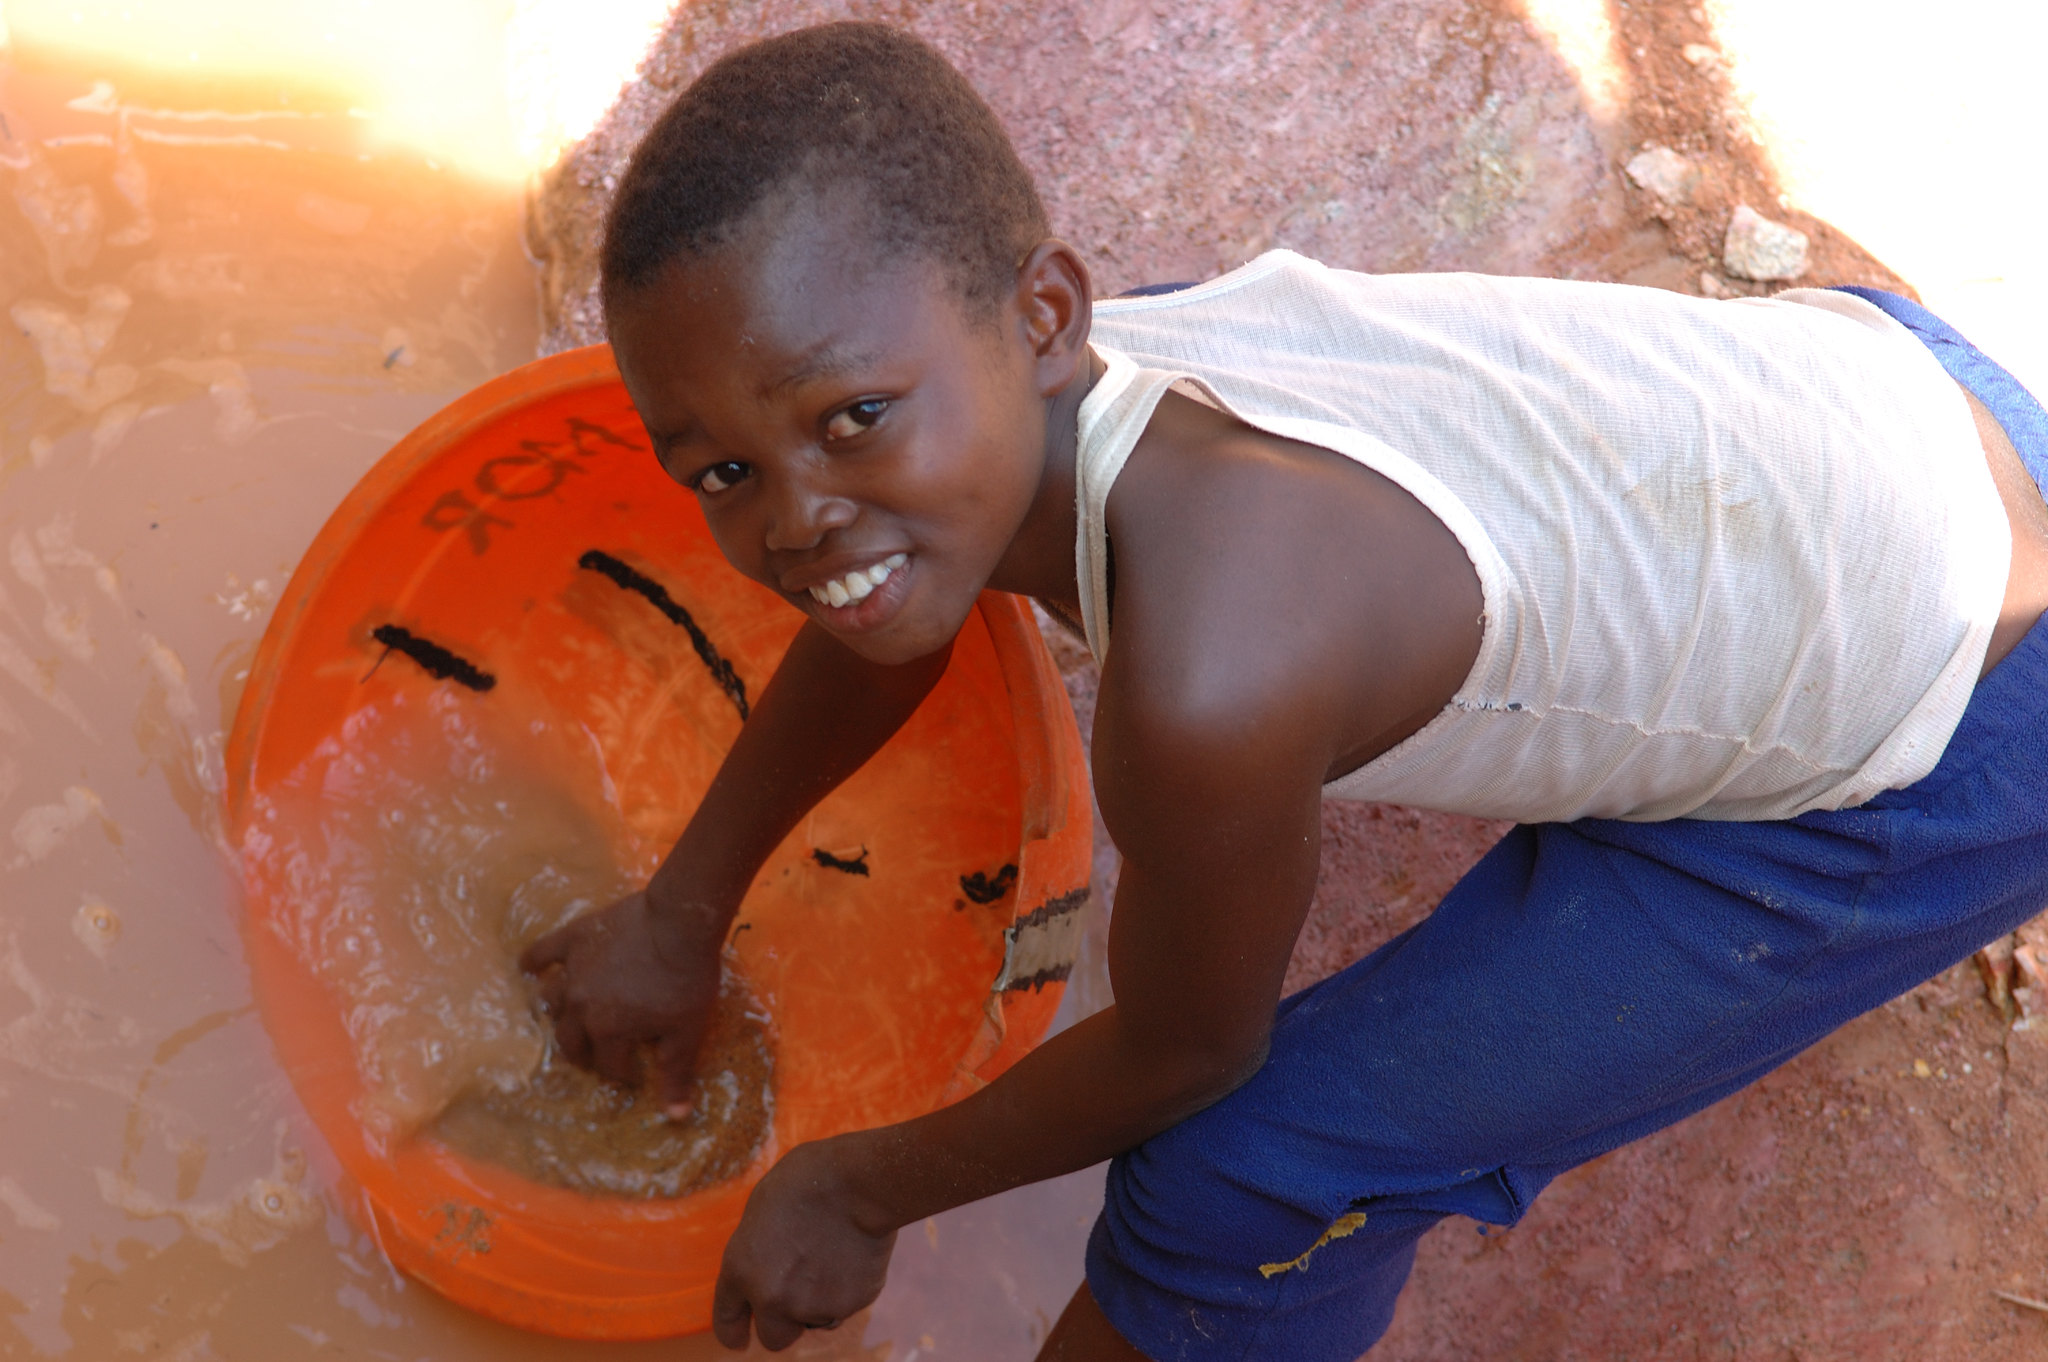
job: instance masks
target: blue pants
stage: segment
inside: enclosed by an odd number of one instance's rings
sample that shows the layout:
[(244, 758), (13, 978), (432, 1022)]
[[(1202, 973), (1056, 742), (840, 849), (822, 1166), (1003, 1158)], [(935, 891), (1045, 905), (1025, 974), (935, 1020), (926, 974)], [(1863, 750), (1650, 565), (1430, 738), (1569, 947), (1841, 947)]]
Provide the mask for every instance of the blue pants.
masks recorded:
[[(1299, 1362), (1352, 1362), (1385, 1332), (1421, 1236), (1446, 1214), (1511, 1226), (1559, 1173), (1680, 1120), (1774, 1069), (1830, 1032), (2010, 932), (2048, 905), (2048, 622), (2042, 623), (1980, 683), (1938, 766), (1923, 780), (1854, 808), (1770, 823), (1589, 821), (1516, 827), (1454, 888), (1431, 917), (1351, 967), (1281, 1003), (1266, 1066), (1231, 1096), (1115, 1160), (1087, 1255), (1087, 1281), (1106, 1316), (1135, 1347), (1159, 1362), (1260, 1358)], [(1853, 289), (1906, 324), (2000, 418), (2037, 482), (2048, 484), (2048, 414), (2018, 383), (1926, 310), (1892, 295)]]

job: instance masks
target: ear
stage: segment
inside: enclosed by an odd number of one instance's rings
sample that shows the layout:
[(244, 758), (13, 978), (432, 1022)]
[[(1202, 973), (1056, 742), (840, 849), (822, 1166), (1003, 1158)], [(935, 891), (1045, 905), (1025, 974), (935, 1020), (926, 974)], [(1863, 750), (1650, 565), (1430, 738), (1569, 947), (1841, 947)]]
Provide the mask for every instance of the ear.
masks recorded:
[(1087, 342), (1092, 322), (1092, 284), (1087, 266), (1073, 246), (1056, 238), (1047, 238), (1032, 249), (1019, 264), (1014, 298), (1020, 337), (1031, 348), (1038, 394), (1047, 399), (1057, 394), (1086, 372)]

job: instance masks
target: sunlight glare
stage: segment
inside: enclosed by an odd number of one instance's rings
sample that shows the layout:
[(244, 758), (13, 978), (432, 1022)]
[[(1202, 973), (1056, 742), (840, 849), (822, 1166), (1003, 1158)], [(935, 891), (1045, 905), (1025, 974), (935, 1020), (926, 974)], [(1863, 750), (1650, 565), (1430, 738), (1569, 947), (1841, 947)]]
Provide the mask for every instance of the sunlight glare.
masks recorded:
[(1602, 122), (1612, 120), (1625, 108), (1629, 94), (1627, 74), (1615, 57), (1615, 34), (1605, 0), (1523, 0), (1526, 17), (1543, 33), (1556, 53), (1573, 69), (1591, 115)]
[(668, 11), (666, 0), (1, 0), (0, 35), (10, 32), (18, 53), (47, 53), (76, 68), (96, 60), (206, 81), (260, 83), (305, 91), (317, 100), (342, 102), (359, 113), (372, 146), (398, 146), (486, 178), (517, 180), (548, 166), (566, 145), (588, 132), (635, 70)]
[(573, 0), (517, 0), (507, 37), (506, 73), (519, 155), (524, 164), (537, 169), (551, 164), (562, 151), (592, 130), (634, 74), (671, 12), (671, 0), (610, 0), (595, 4)]
[(2044, 126), (2036, 67), (2048, 43), (2048, 8), (2034, 0), (1960, 0), (1938, 7), (1910, 0), (1873, 0), (1846, 10), (1837, 0), (1709, 0), (1708, 7), (1739, 103), (1780, 178), (1788, 202), (1846, 231), (1920, 290), (1928, 303), (2039, 391), (2048, 390), (2048, 268), (2041, 245), (2048, 208), (2048, 178), (2040, 174), (2037, 143)]

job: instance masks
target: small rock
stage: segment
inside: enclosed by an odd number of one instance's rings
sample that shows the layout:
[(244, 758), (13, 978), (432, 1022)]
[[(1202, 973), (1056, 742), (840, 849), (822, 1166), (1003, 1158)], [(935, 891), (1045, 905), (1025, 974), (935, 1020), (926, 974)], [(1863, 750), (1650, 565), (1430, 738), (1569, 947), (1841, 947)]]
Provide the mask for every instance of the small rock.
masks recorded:
[(1702, 296), (1711, 299), (1725, 299), (1741, 296), (1737, 291), (1730, 288), (1719, 276), (1704, 270), (1699, 277), (1699, 291)]
[(1702, 70), (1711, 70), (1719, 67), (1722, 60), (1720, 52), (1712, 46), (1700, 43), (1687, 43), (1681, 50), (1681, 54), (1687, 62)]
[(1723, 265), (1729, 274), (1756, 281), (1794, 280), (1806, 271), (1809, 240), (1803, 232), (1765, 218), (1746, 205), (1737, 205), (1724, 240)]
[(1700, 171), (1684, 156), (1668, 148), (1650, 145), (1627, 163), (1625, 169), (1634, 182), (1667, 204), (1679, 205), (1689, 202), (1700, 181)]
[(111, 947), (120, 935), (121, 923), (118, 915), (108, 905), (89, 896), (74, 913), (72, 924), (74, 933), (83, 945), (101, 960), (106, 960)]

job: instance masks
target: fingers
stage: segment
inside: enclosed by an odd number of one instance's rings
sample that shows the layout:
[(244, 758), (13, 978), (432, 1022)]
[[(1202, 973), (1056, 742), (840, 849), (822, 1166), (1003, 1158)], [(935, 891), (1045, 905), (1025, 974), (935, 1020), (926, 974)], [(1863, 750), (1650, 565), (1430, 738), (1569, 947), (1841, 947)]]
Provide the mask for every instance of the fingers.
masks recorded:
[(639, 1045), (635, 1037), (624, 1034), (595, 1034), (590, 1037), (591, 1059), (590, 1067), (602, 1077), (625, 1086), (635, 1086), (640, 1079), (639, 1064)]
[(651, 1052), (652, 1082), (655, 1099), (672, 1119), (686, 1119), (695, 1107), (694, 1069), (697, 1045), (696, 1038), (671, 1035), (662, 1039)]
[(550, 965), (538, 979), (536, 988), (543, 1013), (551, 1017), (561, 1015), (565, 1006), (568, 983), (567, 969)]
[(806, 1330), (806, 1326), (781, 1315), (770, 1312), (756, 1314), (754, 1318), (755, 1333), (765, 1349), (772, 1352), (780, 1351), (788, 1347), (800, 1338)]
[(547, 934), (528, 946), (518, 959), (521, 971), (538, 976), (553, 966), (565, 963), (573, 942), (577, 923), (573, 922)]
[(722, 1270), (715, 1288), (712, 1317), (712, 1327), (715, 1336), (722, 1345), (734, 1351), (747, 1347), (752, 1312), (748, 1303), (728, 1272)]
[(554, 1025), (557, 1045), (564, 1058), (577, 1067), (592, 1068), (593, 1050), (592, 1043), (581, 1017), (572, 1012), (560, 1016)]
[(714, 1335), (723, 1346), (736, 1350), (744, 1349), (748, 1344), (749, 1324), (765, 1350), (775, 1352), (786, 1349), (804, 1334), (808, 1328), (837, 1328), (838, 1320), (820, 1321), (812, 1325), (806, 1325), (772, 1308), (756, 1310), (728, 1268), (722, 1270), (714, 1293), (712, 1324)]

